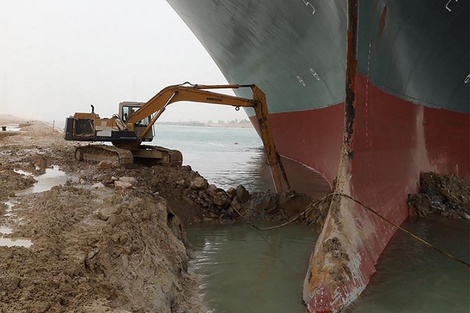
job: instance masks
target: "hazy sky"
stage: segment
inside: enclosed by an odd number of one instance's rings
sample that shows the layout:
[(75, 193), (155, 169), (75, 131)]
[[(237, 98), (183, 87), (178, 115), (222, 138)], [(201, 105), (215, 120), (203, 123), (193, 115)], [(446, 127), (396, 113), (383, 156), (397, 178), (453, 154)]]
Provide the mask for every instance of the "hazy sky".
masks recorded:
[[(136, 101), (146, 101), (166, 86), (188, 81), (201, 84), (225, 84), (225, 79), (200, 43), (165, 0), (40, 0), (0, 0), (0, 114), (9, 114), (63, 124), (66, 117), (76, 112), (89, 112), (92, 103), (101, 117), (109, 117), (118, 111), (118, 103), (125, 100)], [(171, 105), (161, 117), (160, 121), (219, 120), (243, 119), (247, 116), (241, 109), (238, 113), (231, 107), (189, 103), (176, 103)]]

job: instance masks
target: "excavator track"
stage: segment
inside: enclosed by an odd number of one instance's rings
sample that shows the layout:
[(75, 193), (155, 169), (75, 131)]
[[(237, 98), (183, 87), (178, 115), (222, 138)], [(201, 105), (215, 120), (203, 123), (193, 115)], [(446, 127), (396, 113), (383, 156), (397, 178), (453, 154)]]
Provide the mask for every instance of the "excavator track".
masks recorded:
[(181, 152), (177, 150), (174, 150), (159, 146), (142, 145), (137, 149), (130, 150), (134, 157), (134, 162), (141, 164), (148, 165), (156, 165), (158, 164), (168, 166), (182, 166), (183, 157)]
[(103, 145), (89, 145), (85, 146), (80, 146), (76, 148), (75, 153), (75, 158), (80, 161), (85, 161), (89, 162), (98, 163), (102, 161), (108, 161), (115, 162), (121, 165), (133, 164), (134, 159), (131, 151), (123, 149), (118, 148), (113, 146)]
[(182, 153), (178, 150), (169, 150), (170, 162), (169, 166), (181, 166), (183, 162), (183, 158)]
[(181, 166), (183, 159), (182, 154), (179, 150), (174, 150), (159, 146), (148, 146), (142, 145), (135, 149), (130, 150), (106, 145), (87, 145), (87, 146), (78, 146), (75, 151), (75, 158), (79, 161), (84, 161), (96, 163), (103, 161), (108, 161), (122, 165), (126, 165), (135, 163), (143, 165), (156, 165), (158, 164), (168, 166)]

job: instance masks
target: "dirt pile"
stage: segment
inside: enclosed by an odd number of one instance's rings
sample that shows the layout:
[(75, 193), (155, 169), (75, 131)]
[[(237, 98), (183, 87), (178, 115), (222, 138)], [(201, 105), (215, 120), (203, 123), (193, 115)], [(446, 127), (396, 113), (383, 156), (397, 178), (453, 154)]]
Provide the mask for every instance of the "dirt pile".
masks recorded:
[[(0, 234), (4, 238), (27, 238), (34, 244), (29, 248), (0, 246), (0, 312), (205, 312), (197, 291), (197, 280), (187, 269), (188, 255), (185, 245), (185, 225), (205, 221), (222, 223), (259, 218), (284, 220), (302, 211), (312, 199), (295, 193), (277, 195), (270, 192), (251, 194), (241, 185), (226, 191), (213, 185), (188, 166), (178, 167), (144, 166), (118, 167), (109, 163), (89, 164), (73, 160), (74, 144), (63, 140), (61, 132), (53, 131), (50, 126), (40, 122), (31, 122), (24, 125), (21, 131), (0, 137), (0, 226), (14, 229), (12, 233)], [(21, 191), (35, 184), (35, 177), (23, 173), (41, 174), (55, 164), (68, 175), (68, 182), (41, 193), (25, 193)]]
[[(51, 127), (34, 121), (21, 130), (2, 137), (0, 152), (0, 203), (0, 226), (14, 229), (12, 233), (1, 234), (3, 238), (27, 238), (34, 244), (29, 248), (18, 246), (0, 246), (0, 312), (205, 312), (197, 294), (197, 284), (193, 276), (187, 272), (188, 256), (183, 242), (184, 234), (179, 219), (172, 211), (164, 198), (144, 187), (144, 179), (126, 181), (127, 170), (123, 168), (100, 168), (96, 165), (79, 164), (73, 160), (73, 145), (64, 141), (61, 133), (52, 131)], [(52, 165), (57, 165), (70, 176), (67, 183), (42, 193), (21, 193), (36, 182), (34, 177), (23, 173), (41, 174)], [(111, 187), (99, 182), (113, 183)], [(114, 181), (130, 184), (120, 185)], [(7, 201), (14, 206), (6, 206)]]
[(454, 218), (459, 218), (470, 219), (470, 181), (459, 177), (453, 176), (438, 175), (431, 172), (426, 172), (420, 174), (420, 193), (409, 195), (407, 200), (410, 211), (410, 215), (426, 216), (430, 214), (437, 214)]
[(14, 235), (31, 239), (34, 244), (31, 248), (13, 247), (1, 247), (0, 284), (0, 306), (7, 312), (95, 312), (100, 308), (119, 308), (134, 312), (182, 312), (190, 306), (195, 282), (186, 271), (187, 253), (178, 233), (173, 233), (177, 219), (168, 220), (169, 209), (164, 199), (156, 199), (140, 192), (116, 193), (111, 190), (96, 190), (68, 185), (55, 187), (50, 191), (18, 199), (13, 211), (17, 216)]

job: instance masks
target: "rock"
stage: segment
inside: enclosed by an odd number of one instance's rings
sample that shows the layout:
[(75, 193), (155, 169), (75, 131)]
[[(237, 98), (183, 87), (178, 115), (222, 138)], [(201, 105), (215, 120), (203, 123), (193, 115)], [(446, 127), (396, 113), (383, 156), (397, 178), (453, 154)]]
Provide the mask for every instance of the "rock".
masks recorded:
[(115, 180), (109, 179), (105, 179), (107, 180), (104, 180), (100, 183), (104, 184), (102, 185), (106, 187), (110, 187), (114, 186), (114, 184)]
[(267, 192), (263, 193), (261, 193), (257, 194), (257, 197), (253, 199), (253, 203), (252, 205), (256, 211), (263, 212), (267, 212), (271, 214), (279, 213), (279, 209), (277, 205), (278, 204), (279, 196), (278, 194), (274, 194)]
[(92, 188), (97, 189), (104, 188), (105, 186), (103, 183), (99, 182), (97, 183), (93, 185), (92, 184)]
[(434, 211), (431, 207), (432, 202), (428, 195), (424, 194), (409, 194), (408, 197), (407, 201), (409, 209), (409, 215), (412, 216), (426, 216)]
[(214, 193), (216, 193), (218, 188), (215, 186), (217, 185), (211, 184), (207, 187), (207, 190), (205, 190), (209, 193), (208, 194), (212, 196), (216, 194)]
[(240, 185), (236, 187), (236, 196), (238, 200), (240, 203), (244, 203), (248, 201), (250, 197), (250, 195), (249, 193), (243, 185)]
[(190, 188), (194, 190), (202, 190), (207, 188), (208, 187), (208, 183), (207, 180), (200, 176), (198, 176), (190, 182)]
[(236, 197), (236, 189), (232, 187), (230, 187), (227, 191), (227, 193), (231, 200), (232, 199), (235, 197)]
[(124, 176), (125, 177), (121, 177), (120, 176), (119, 181), (124, 182), (131, 183), (129, 184), (133, 185), (137, 183), (137, 181), (134, 177), (130, 177)]
[(222, 208), (226, 207), (229, 201), (229, 198), (227, 194), (223, 191), (219, 191), (218, 193), (217, 191), (213, 198), (213, 205), (214, 203), (217, 207)]
[(183, 194), (182, 199), (188, 203), (190, 205), (195, 205), (194, 201), (189, 198), (185, 195), (184, 196)]
[(118, 207), (105, 207), (97, 212), (97, 216), (100, 220), (107, 221), (110, 217), (110, 216), (114, 214), (115, 215), (119, 214), (122, 212), (122, 208)]
[(235, 199), (231, 202), (231, 206), (238, 211), (241, 211), (242, 207), (240, 203)]
[(115, 181), (114, 184), (115, 188), (126, 189), (132, 187), (132, 184), (128, 182), (123, 182), (119, 180), (117, 181)]
[(185, 187), (186, 187), (186, 181), (183, 179), (176, 181), (175, 183), (180, 186)]
[(470, 181), (451, 175), (447, 176), (438, 174), (431, 172), (425, 172), (420, 174), (420, 194), (409, 194), (407, 201), (410, 211), (410, 215), (426, 216), (430, 214), (438, 214), (450, 217), (467, 219), (470, 214)]
[(108, 169), (113, 167), (113, 162), (108, 160), (104, 160), (100, 162), (97, 166), (98, 169)]

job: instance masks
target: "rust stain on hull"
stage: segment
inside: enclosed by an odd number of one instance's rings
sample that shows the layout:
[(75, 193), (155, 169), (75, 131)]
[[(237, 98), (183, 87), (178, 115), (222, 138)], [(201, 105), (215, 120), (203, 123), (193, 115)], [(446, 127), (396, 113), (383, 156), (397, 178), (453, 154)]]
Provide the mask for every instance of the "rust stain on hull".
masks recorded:
[[(342, 308), (350, 302), (350, 295), (356, 293), (347, 286), (353, 281), (352, 285), (362, 286), (356, 274), (357, 266), (352, 265), (357, 257), (351, 249), (354, 245), (344, 236), (343, 229), (345, 227), (349, 229), (353, 220), (351, 216), (345, 217), (343, 213), (348, 215), (350, 203), (344, 199), (333, 197), (330, 206), (328, 216), (311, 260), (308, 277), (305, 282), (307, 286), (308, 294), (304, 294), (308, 312), (336, 312)], [(350, 194), (351, 166), (353, 155), (354, 124), (356, 113), (356, 94), (357, 54), (358, 0), (348, 0), (348, 7), (347, 58), (345, 93), (345, 121), (343, 133), (343, 144), (338, 173), (334, 192)], [(361, 287), (357, 289), (360, 293)], [(349, 234), (349, 230), (344, 230)]]

